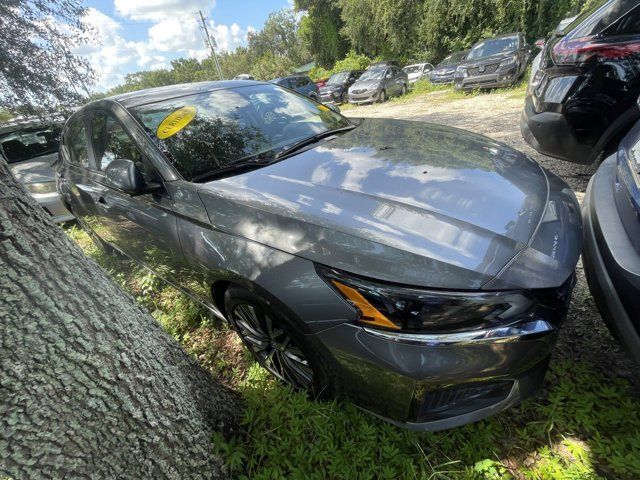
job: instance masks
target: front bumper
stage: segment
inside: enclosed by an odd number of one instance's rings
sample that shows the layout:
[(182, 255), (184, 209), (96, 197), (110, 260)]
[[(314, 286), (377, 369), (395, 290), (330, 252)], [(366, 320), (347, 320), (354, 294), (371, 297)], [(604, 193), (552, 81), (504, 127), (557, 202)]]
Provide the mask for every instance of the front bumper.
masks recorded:
[(565, 116), (561, 113), (546, 111), (537, 114), (534, 108), (532, 95), (528, 94), (525, 100), (525, 105), (521, 117), (520, 125), (522, 135), (526, 142), (539, 152), (552, 157), (576, 163), (589, 164), (595, 160), (595, 151), (590, 147), (580, 143), (574, 134)]
[(535, 319), (507, 327), (448, 334), (407, 334), (376, 330), (345, 322), (315, 335), (328, 349), (338, 366), (340, 383), (338, 389), (360, 407), (397, 425), (420, 431), (447, 429), (483, 419), (518, 403), (535, 392), (542, 383), (560, 323), (566, 312), (574, 281), (573, 275), (557, 292), (564, 291), (552, 319)]
[(454, 77), (454, 85), (457, 90), (470, 90), (488, 88), (496, 88), (510, 86), (516, 81), (516, 70), (515, 66), (507, 68), (499, 69), (494, 73), (489, 74), (463, 77), (456, 74)]
[(359, 104), (362, 103), (371, 103), (377, 101), (380, 93), (376, 90), (372, 91), (368, 91), (363, 93), (356, 94), (349, 92), (348, 97), (349, 103)]
[(432, 75), (429, 79), (432, 84), (449, 84), (453, 83), (454, 79), (454, 73), (450, 73), (452, 74), (436, 75)]
[(640, 256), (630, 240), (619, 215), (614, 196), (616, 169), (616, 160), (615, 155), (605, 160), (590, 181), (584, 200), (582, 210), (584, 229), (584, 242), (583, 263), (589, 287), (599, 311), (613, 334), (636, 361), (640, 362), (640, 297)]
[(32, 194), (32, 196), (43, 209), (51, 216), (53, 221), (57, 223), (73, 220), (75, 218), (67, 209), (63, 203), (61, 197), (56, 191), (52, 193), (42, 194)]
[(329, 92), (321, 92), (320, 95), (320, 99), (321, 103), (326, 104), (337, 104), (341, 103), (342, 94), (336, 94)]

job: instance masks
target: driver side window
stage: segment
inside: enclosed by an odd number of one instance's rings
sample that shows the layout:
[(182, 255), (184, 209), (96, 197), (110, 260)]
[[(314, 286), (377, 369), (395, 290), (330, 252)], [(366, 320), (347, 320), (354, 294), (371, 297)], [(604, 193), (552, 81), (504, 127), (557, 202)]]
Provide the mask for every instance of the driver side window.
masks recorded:
[(108, 164), (117, 159), (128, 159), (134, 161), (142, 173), (145, 172), (143, 156), (133, 141), (117, 121), (107, 114), (101, 113), (96, 113), (91, 120), (92, 141), (96, 162), (97, 170), (104, 171)]

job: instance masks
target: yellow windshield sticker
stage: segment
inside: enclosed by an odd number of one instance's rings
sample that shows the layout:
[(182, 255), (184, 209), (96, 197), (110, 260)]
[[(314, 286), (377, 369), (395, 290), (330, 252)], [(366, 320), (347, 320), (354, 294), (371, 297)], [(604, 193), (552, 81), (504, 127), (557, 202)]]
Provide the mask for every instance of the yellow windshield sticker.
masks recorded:
[(157, 128), (156, 134), (159, 139), (165, 139), (174, 135), (187, 126), (195, 117), (197, 113), (197, 108), (193, 106), (185, 106), (171, 113), (164, 118)]
[(329, 111), (330, 109), (324, 105), (320, 104), (322, 105), (318, 105), (317, 108), (323, 111)]

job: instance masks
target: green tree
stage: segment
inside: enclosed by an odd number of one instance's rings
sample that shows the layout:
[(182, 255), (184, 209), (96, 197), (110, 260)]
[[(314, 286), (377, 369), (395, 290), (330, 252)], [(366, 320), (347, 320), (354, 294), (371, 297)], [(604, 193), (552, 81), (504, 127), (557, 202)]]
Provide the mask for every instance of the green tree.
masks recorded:
[(0, 2), (0, 108), (23, 113), (34, 113), (74, 106), (88, 93), (88, 89), (94, 80), (94, 75), (87, 61), (73, 54), (74, 48), (80, 44), (88, 41), (91, 33), (81, 19), (85, 11), (80, 0), (52, 0), (46, 1), (8, 0)]
[(305, 11), (300, 23), (299, 34), (305, 47), (313, 56), (319, 65), (326, 68), (330, 67), (347, 53), (350, 44), (340, 33), (343, 23), (340, 14), (340, 10), (336, 0), (295, 0), (295, 7), (297, 11)]

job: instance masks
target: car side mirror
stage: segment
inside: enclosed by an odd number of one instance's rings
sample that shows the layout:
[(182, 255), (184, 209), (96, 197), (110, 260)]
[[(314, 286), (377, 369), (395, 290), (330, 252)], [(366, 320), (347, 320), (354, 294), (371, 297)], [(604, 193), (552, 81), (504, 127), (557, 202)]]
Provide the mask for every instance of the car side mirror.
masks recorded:
[(389, 79), (392, 78), (393, 75), (391, 73), (387, 73), (389, 74), (386, 74), (385, 78)]
[(151, 191), (159, 187), (159, 185), (147, 185), (140, 171), (133, 161), (128, 159), (115, 159), (108, 164), (105, 170), (106, 183), (111, 187), (133, 196)]

